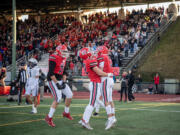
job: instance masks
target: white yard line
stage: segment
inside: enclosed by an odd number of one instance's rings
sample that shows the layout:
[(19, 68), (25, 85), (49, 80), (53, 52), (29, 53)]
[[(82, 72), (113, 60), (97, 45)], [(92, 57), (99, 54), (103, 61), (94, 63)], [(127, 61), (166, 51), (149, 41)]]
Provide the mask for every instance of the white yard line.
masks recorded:
[[(3, 104), (2, 108), (1, 106), (0, 109), (4, 109), (15, 108), (20, 108), (31, 107), (31, 105), (19, 105), (21, 106), (16, 105), (12, 105), (4, 106), (7, 104)], [(84, 107), (88, 104), (74, 104), (72, 105), (70, 106), (72, 107)], [(49, 107), (52, 105), (42, 104), (37, 107)], [(59, 107), (63, 107), (66, 105), (59, 105)]]
[[(117, 110), (122, 111), (129, 110), (142, 111), (146, 111), (161, 112), (167, 112), (176, 113), (180, 113), (180, 111), (174, 110), (166, 110), (152, 109), (147, 109), (145, 108), (155, 107), (153, 106), (147, 106), (149, 107), (144, 107), (130, 108), (119, 108), (119, 107), (115, 109)], [(30, 107), (32, 106), (27, 105), (25, 106), (14, 106), (4, 107), (0, 107), (0, 109), (3, 109), (16, 108)], [(84, 107), (87, 105), (85, 104), (76, 104), (78, 105), (75, 104), (70, 107), (72, 107), (77, 108)], [(40, 107), (48, 107), (51, 105), (41, 104)], [(59, 105), (60, 107), (64, 107), (64, 105)]]
[(129, 108), (129, 110), (133, 110), (142, 111), (147, 111), (160, 112), (169, 112), (176, 113), (180, 113), (180, 111), (172, 110), (166, 110), (152, 109), (144, 109), (132, 108), (133, 109)]
[(0, 107), (0, 109), (4, 109), (15, 108), (19, 108), (32, 107), (27, 105), (25, 106), (10, 106), (4, 107)]
[[(161, 109), (147, 109), (152, 107), (158, 107), (158, 106), (148, 106), (146, 107), (144, 106), (144, 107), (137, 107), (137, 108), (132, 107), (132, 108), (118, 108), (116, 107), (115, 109), (119, 111), (125, 111), (125, 110), (135, 110), (136, 111), (172, 112), (172, 113), (180, 113), (180, 111), (177, 111), (177, 110), (161, 110)], [(160, 105), (163, 106), (163, 105)], [(159, 107), (160, 107), (160, 106)]]

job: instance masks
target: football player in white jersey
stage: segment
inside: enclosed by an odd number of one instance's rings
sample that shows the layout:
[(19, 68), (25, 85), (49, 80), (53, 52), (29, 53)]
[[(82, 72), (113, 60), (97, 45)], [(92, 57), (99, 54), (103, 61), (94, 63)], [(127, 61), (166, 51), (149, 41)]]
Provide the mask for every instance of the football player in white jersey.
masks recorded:
[[(28, 61), (29, 65), (28, 63), (27, 71), (28, 77), (25, 88), (26, 92), (25, 93), (27, 99), (30, 104), (32, 104), (32, 109), (31, 113), (35, 114), (36, 112), (37, 114), (37, 103), (38, 105), (37, 101), (38, 93), (39, 85), (38, 81), (39, 83), (39, 69), (37, 65), (38, 63), (36, 59), (34, 58), (30, 58)], [(31, 93), (33, 97), (33, 101), (32, 103), (31, 97)]]

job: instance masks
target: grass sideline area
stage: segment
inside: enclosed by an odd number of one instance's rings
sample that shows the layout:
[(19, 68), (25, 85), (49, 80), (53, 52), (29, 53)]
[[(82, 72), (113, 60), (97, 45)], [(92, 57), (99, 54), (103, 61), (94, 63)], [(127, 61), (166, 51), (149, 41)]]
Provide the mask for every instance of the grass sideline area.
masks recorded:
[(159, 42), (156, 43), (155, 46), (150, 54), (148, 54), (148, 57), (144, 59), (142, 65), (139, 66), (137, 75), (138, 74), (140, 73), (142, 76), (144, 81), (152, 81), (155, 74), (157, 71), (160, 75), (160, 81), (164, 81), (164, 78), (176, 78), (180, 80), (180, 37), (180, 17), (178, 17), (177, 21), (173, 23), (161, 37)]
[(171, 103), (149, 102), (137, 102), (127, 103), (115, 101), (117, 123), (111, 130), (105, 131), (106, 114), (104, 109), (100, 108), (100, 115), (97, 117), (91, 117), (90, 121), (90, 125), (95, 129), (90, 131), (81, 127), (78, 122), (81, 118), (84, 111), (85, 107), (88, 103), (88, 100), (83, 100), (73, 99), (72, 104), (70, 111), (74, 118), (73, 122), (61, 116), (64, 109), (64, 103), (60, 104), (55, 114), (54, 122), (57, 126), (54, 128), (50, 127), (46, 124), (44, 120), (45, 116), (48, 112), (52, 99), (45, 99), (45, 101), (40, 104), (37, 114), (30, 114), (31, 106), (23, 104), (19, 106), (14, 102), (10, 103), (6, 102), (6, 97), (0, 97), (0, 135), (10, 135), (14, 134), (21, 135), (74, 135), (127, 135), (176, 135), (180, 134), (180, 129), (179, 131), (180, 123), (180, 103)]

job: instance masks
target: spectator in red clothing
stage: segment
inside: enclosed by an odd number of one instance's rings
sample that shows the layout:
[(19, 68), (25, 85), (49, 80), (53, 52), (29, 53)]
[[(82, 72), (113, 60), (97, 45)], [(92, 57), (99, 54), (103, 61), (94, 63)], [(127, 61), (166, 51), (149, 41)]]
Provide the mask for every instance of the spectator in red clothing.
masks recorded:
[(72, 60), (70, 62), (70, 69), (72, 74), (73, 74), (74, 68), (74, 64)]
[(157, 72), (156, 75), (154, 78), (154, 83), (156, 87), (155, 93), (157, 94), (158, 92), (159, 79), (159, 74)]

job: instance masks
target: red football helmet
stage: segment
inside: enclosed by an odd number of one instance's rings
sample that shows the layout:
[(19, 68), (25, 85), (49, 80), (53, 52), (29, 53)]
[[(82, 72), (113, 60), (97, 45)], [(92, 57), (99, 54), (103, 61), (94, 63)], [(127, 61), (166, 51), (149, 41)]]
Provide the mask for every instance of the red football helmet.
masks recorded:
[(56, 47), (56, 51), (58, 55), (64, 57), (68, 57), (68, 51), (66, 46), (64, 45), (60, 45)]
[(98, 46), (96, 50), (97, 50), (98, 55), (104, 54), (108, 54), (109, 51), (107, 47), (105, 46)]
[(89, 57), (93, 55), (92, 54), (89, 48), (87, 47), (83, 48), (79, 51), (79, 53), (80, 59), (81, 57), (84, 61), (85, 60)]

